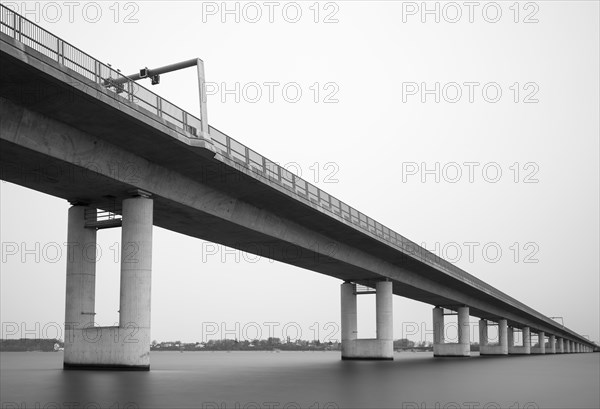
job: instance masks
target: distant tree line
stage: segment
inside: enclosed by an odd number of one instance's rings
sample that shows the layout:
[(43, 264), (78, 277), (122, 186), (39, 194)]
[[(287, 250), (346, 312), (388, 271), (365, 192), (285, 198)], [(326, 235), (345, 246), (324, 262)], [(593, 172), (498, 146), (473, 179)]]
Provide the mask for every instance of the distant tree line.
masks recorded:
[(287, 351), (316, 351), (339, 350), (341, 345), (337, 342), (321, 342), (317, 340), (312, 341), (302, 340), (282, 342), (280, 338), (269, 338), (265, 340), (260, 340), (256, 339), (251, 341), (245, 340), (241, 341), (233, 339), (211, 340), (206, 342), (184, 343), (180, 341), (161, 342), (153, 341), (151, 347), (151, 351), (272, 351), (276, 350)]
[[(159, 342), (153, 341), (151, 345), (151, 351), (273, 351), (277, 350), (284, 351), (320, 351), (341, 350), (341, 342), (327, 342), (300, 340), (292, 341), (288, 340), (284, 342), (279, 338), (260, 339), (240, 341), (233, 339), (211, 340), (206, 342), (184, 343), (180, 341)], [(49, 352), (64, 349), (64, 343), (57, 339), (23, 339), (0, 339), (0, 351), (4, 352), (15, 351), (13, 352), (38, 351)], [(425, 341), (415, 342), (408, 339), (398, 339), (394, 341), (394, 351), (433, 351), (433, 342)], [(479, 351), (479, 343), (473, 342), (470, 347), (471, 351)]]
[(0, 351), (5, 352), (15, 352), (36, 351), (49, 352), (57, 350), (64, 347), (63, 342), (57, 339), (31, 339), (24, 338), (20, 339), (0, 339)]

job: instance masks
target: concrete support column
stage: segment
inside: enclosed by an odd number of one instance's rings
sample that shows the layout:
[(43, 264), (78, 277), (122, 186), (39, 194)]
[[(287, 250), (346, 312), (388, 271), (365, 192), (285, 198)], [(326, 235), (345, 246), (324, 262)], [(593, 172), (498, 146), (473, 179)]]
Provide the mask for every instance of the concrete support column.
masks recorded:
[(505, 319), (500, 319), (498, 322), (498, 330), (499, 342), (500, 350), (502, 355), (507, 355), (508, 353), (508, 329), (507, 320)]
[(67, 245), (68, 255), (66, 265), (66, 288), (64, 366), (80, 364), (77, 350), (81, 348), (86, 341), (82, 335), (83, 328), (94, 327), (95, 303), (96, 246), (96, 229), (85, 229), (85, 217), (84, 212), (87, 207), (75, 205), (70, 208), (68, 212)]
[(357, 338), (357, 301), (355, 292), (355, 285), (348, 282), (346, 282), (341, 285), (341, 323), (342, 355), (342, 359), (350, 357), (352, 349), (351, 345)]
[(531, 353), (534, 354), (545, 354), (545, 332), (543, 331), (538, 331), (538, 345), (536, 346), (532, 346), (531, 349)]
[(488, 346), (488, 324), (487, 320), (483, 319), (479, 319), (479, 340), (480, 352), (482, 347)]
[(523, 339), (523, 343), (524, 353), (529, 354), (531, 353), (531, 337), (530, 328), (528, 327), (524, 327), (522, 331)]
[(469, 307), (458, 307), (458, 336), (459, 338), (458, 343), (462, 345), (467, 347), (466, 351), (470, 356), (470, 335), (469, 312)]
[(549, 354), (556, 354), (556, 338), (554, 335), (550, 335), (549, 338), (549, 344), (547, 350), (546, 348), (546, 353)]
[(530, 327), (523, 327), (522, 332), (523, 346), (514, 346), (514, 328), (509, 328), (508, 335), (508, 353), (518, 355), (525, 354), (527, 355), (531, 353), (531, 346)]
[(571, 353), (571, 344), (569, 340), (564, 340), (565, 349), (565, 353)]
[(512, 327), (508, 327), (507, 330), (507, 335), (508, 353), (511, 354), (517, 353), (516, 352), (514, 344), (514, 328)]
[(346, 282), (341, 285), (342, 359), (360, 359), (393, 360), (393, 299), (392, 282), (384, 281), (376, 283), (376, 312), (377, 338), (373, 339), (359, 339), (357, 335), (357, 300), (355, 284)]
[(443, 309), (439, 307), (434, 307), (433, 312), (434, 348), (434, 357), (441, 357), (447, 356), (458, 357), (466, 357), (470, 356), (470, 337), (469, 314), (469, 307), (458, 307), (458, 343), (446, 343), (444, 335), (444, 316)]
[(393, 285), (391, 281), (381, 281), (376, 283), (376, 328), (377, 340), (380, 342), (382, 351), (381, 352), (382, 358), (386, 358), (393, 359)]
[(433, 310), (433, 329), (434, 349), (435, 352), (435, 345), (445, 344), (444, 329), (445, 331), (444, 324), (444, 318), (443, 309), (439, 307), (435, 307)]
[[(64, 367), (75, 369), (93, 369), (98, 368), (140, 370), (149, 370), (150, 336), (150, 306), (152, 247), (153, 201), (145, 197), (124, 199), (122, 206), (121, 268), (120, 293), (120, 321), (118, 326), (104, 327), (90, 326), (74, 332), (74, 342), (65, 341), (65, 356)], [(92, 263), (85, 264), (75, 256), (68, 264), (67, 293), (67, 320), (76, 318), (78, 310), (80, 315), (93, 314), (93, 272)], [(96, 229), (85, 229), (83, 210), (74, 208), (69, 213), (69, 239), (80, 243), (89, 242), (95, 245)], [(73, 280), (71, 271), (83, 271), (88, 278)], [(86, 251), (83, 255), (95, 259), (94, 252)], [(74, 292), (86, 295), (71, 297)], [(93, 324), (93, 319), (86, 318)], [(86, 250), (91, 246), (85, 245)], [(74, 282), (81, 283), (74, 286)]]
[(564, 344), (564, 339), (560, 337), (557, 337), (557, 348), (556, 352), (561, 354), (564, 353), (565, 353)]
[(134, 197), (123, 200), (122, 210), (121, 266), (120, 289), (120, 328), (136, 330), (135, 338), (137, 346), (131, 351), (123, 364), (142, 367), (149, 367), (151, 308), (152, 239), (153, 219), (153, 200), (145, 197)]
[(498, 345), (489, 345), (488, 330), (488, 321), (483, 319), (479, 321), (480, 341), (480, 355), (507, 355), (509, 352), (509, 336), (510, 338), (510, 345), (513, 346), (513, 334), (512, 330), (509, 332), (506, 319), (502, 319), (498, 321)]

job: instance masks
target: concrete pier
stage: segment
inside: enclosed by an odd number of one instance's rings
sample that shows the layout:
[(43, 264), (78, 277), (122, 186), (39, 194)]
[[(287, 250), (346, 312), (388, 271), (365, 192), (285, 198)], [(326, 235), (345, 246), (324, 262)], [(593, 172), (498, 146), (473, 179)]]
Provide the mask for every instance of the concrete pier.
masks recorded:
[(346, 282), (341, 285), (341, 306), (342, 360), (393, 360), (393, 303), (392, 282), (386, 281), (379, 281), (376, 285), (376, 315), (377, 337), (373, 339), (359, 339), (357, 335), (357, 297), (355, 284)]
[[(150, 299), (152, 252), (153, 200), (140, 196), (123, 200), (122, 207), (121, 267), (119, 325), (111, 327), (95, 327), (93, 320), (83, 316), (93, 316), (94, 301), (92, 280), (92, 262), (83, 262), (75, 257), (67, 266), (67, 310), (66, 315), (67, 329), (71, 320), (79, 318), (76, 324), (84, 328), (67, 331), (65, 346), (64, 369), (108, 369), (149, 370), (150, 334)], [(96, 228), (84, 228), (83, 210), (78, 207), (73, 207), (69, 213), (69, 240), (79, 243), (95, 242)], [(79, 276), (87, 276), (84, 281)]]
[(557, 341), (556, 352), (561, 354), (564, 353), (565, 353), (564, 344), (564, 339), (560, 337), (557, 337)]
[(353, 343), (357, 338), (357, 299), (355, 293), (355, 284), (348, 282), (346, 282), (341, 285), (341, 338), (342, 360), (346, 357), (350, 357), (354, 349)]
[(388, 281), (379, 281), (376, 285), (376, 334), (382, 350), (382, 357), (393, 359), (393, 301), (392, 282)]
[(78, 362), (79, 354), (79, 344), (84, 342), (85, 328), (94, 328), (95, 304), (96, 241), (96, 229), (86, 229), (84, 213), (87, 207), (75, 205), (70, 208), (68, 212), (67, 243), (68, 254), (66, 266), (66, 288), (65, 321), (64, 366), (66, 367), (72, 363)]
[(531, 354), (544, 354), (546, 353), (546, 349), (545, 347), (546, 343), (545, 336), (545, 332), (543, 331), (538, 331), (538, 341), (537, 345), (531, 347)]
[(548, 345), (546, 349), (546, 353), (549, 354), (556, 354), (556, 338), (554, 335), (550, 335), (548, 339)]
[(498, 341), (497, 345), (489, 345), (488, 332), (488, 321), (483, 319), (479, 321), (480, 349), (480, 355), (508, 355), (508, 333), (507, 320), (502, 319), (498, 321)]
[(470, 336), (469, 313), (469, 307), (458, 307), (458, 343), (446, 343), (445, 340), (444, 310), (438, 306), (433, 309), (434, 350), (434, 357), (470, 357)]
[(508, 333), (508, 340), (509, 338), (508, 347), (508, 353), (516, 355), (526, 354), (527, 355), (531, 353), (531, 346), (530, 327), (523, 327), (522, 331), (523, 345), (521, 346), (514, 346), (514, 328), (510, 327)]
[(120, 303), (119, 326), (122, 331), (122, 336), (130, 341), (126, 347), (128, 356), (122, 364), (149, 369), (151, 300), (152, 243), (153, 209), (153, 200), (142, 196), (127, 199), (123, 201), (123, 217), (121, 251)]

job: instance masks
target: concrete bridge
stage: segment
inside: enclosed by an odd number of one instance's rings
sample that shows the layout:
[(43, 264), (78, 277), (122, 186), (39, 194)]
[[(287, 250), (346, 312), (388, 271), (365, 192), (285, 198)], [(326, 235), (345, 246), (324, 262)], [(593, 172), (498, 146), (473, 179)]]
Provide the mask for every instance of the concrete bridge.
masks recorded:
[[(66, 279), (65, 368), (79, 367), (149, 369), (152, 239), (153, 225), (342, 279), (341, 296), (342, 359), (393, 359), (393, 294), (433, 305), (434, 356), (469, 356), (469, 316), (479, 316), (481, 354), (504, 355), (513, 354), (591, 352), (596, 344), (424, 249), (380, 223), (298, 177), (208, 124), (205, 111), (202, 119), (184, 111), (63, 40), (1, 6), (0, 155), (2, 179), (70, 201), (68, 219), (69, 254)], [(97, 229), (122, 228), (119, 327), (95, 327), (95, 257), (88, 256), (95, 251)], [(375, 292), (377, 335), (376, 339), (357, 339), (357, 295)], [(444, 316), (458, 314), (459, 334), (457, 343), (444, 342)], [(488, 344), (487, 328), (490, 324), (499, 326), (499, 343)], [(523, 332), (523, 345), (514, 346), (514, 330)], [(531, 334), (538, 335), (538, 347), (531, 347)]]

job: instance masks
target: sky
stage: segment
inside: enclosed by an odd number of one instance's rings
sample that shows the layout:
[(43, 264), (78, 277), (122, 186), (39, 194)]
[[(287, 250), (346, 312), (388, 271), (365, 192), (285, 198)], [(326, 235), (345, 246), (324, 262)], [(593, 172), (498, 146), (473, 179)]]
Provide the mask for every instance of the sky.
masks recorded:
[[(149, 1), (135, 2), (2, 2), (59, 37), (127, 74), (198, 57), (205, 62), (210, 124), (373, 218), (538, 311), (563, 322), (569, 328), (598, 342), (600, 338), (599, 263), (599, 134), (599, 3), (594, 1), (474, 2), (335, 1), (331, 2), (253, 2)], [(194, 342), (223, 337), (245, 339), (273, 337), (331, 340), (339, 339), (340, 280), (216, 245), (155, 227), (153, 232), (152, 339)], [(2, 253), (0, 313), (3, 338), (62, 336), (65, 298), (67, 201), (1, 181), (0, 210)], [(97, 267), (96, 324), (111, 325), (118, 321), (119, 263), (114, 256), (121, 236), (118, 228), (98, 232), (101, 253)], [(394, 337), (431, 341), (432, 306), (394, 296)], [(199, 112), (195, 69), (162, 75), (160, 85), (141, 84), (191, 113)], [(359, 337), (375, 337), (375, 296), (360, 296), (359, 301)], [(472, 340), (477, 341), (475, 316)]]

